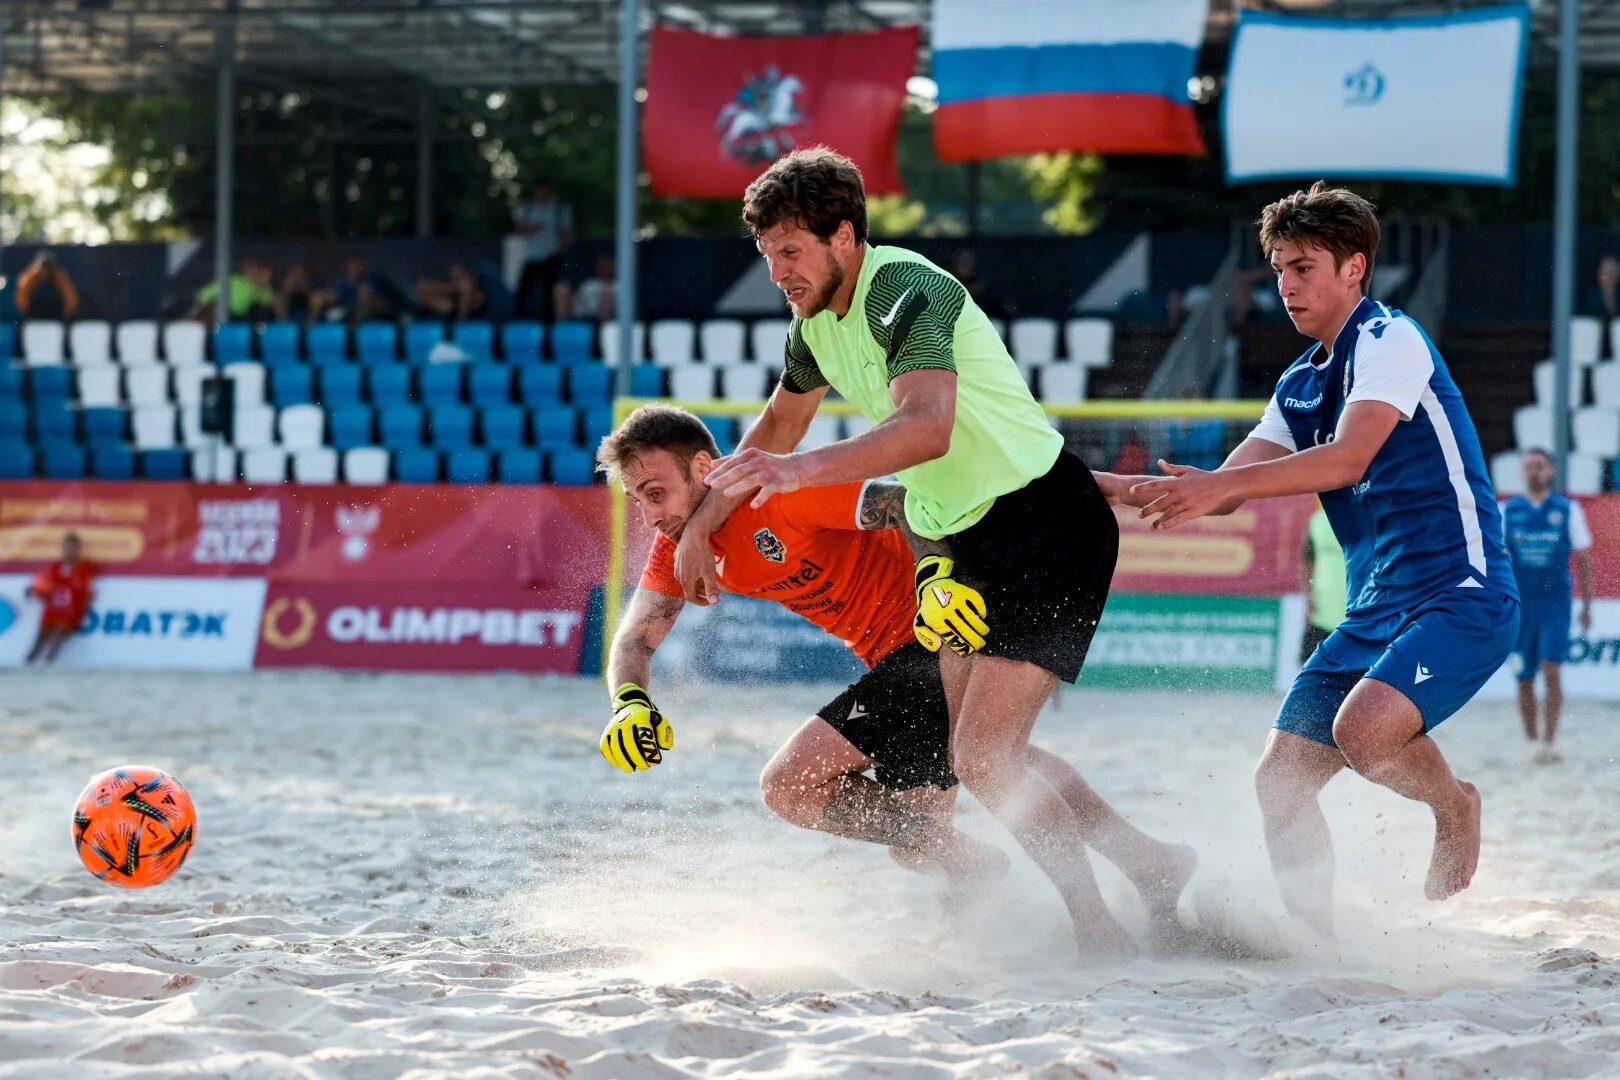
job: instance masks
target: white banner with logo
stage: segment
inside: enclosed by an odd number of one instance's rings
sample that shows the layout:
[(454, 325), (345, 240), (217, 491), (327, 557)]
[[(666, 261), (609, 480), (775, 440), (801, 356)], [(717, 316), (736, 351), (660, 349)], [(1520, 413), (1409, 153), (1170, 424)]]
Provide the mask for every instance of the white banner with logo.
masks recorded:
[(1234, 32), (1222, 106), (1227, 178), (1232, 184), (1274, 178), (1392, 178), (1508, 185), (1514, 184), (1524, 64), (1530, 29), (1527, 7), (1503, 7), (1431, 17), (1371, 21), (1317, 18), (1244, 11)]
[[(247, 670), (253, 666), (267, 586), (263, 579), (108, 576), (95, 579), (92, 606), (80, 631), (63, 646), (57, 663), (64, 667), (169, 670)], [(41, 611), (40, 603), (26, 595), (32, 579), (24, 574), (0, 575), (0, 667), (22, 664), (36, 639)]]

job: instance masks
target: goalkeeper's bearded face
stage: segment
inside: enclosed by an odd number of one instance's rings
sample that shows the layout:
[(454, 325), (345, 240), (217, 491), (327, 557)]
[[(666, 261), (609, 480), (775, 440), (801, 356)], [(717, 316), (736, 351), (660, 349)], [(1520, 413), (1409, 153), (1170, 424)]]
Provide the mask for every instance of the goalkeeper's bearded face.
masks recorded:
[(707, 451), (699, 451), (687, 466), (674, 452), (663, 449), (642, 451), (623, 465), (621, 475), (626, 495), (637, 506), (647, 526), (671, 539), (678, 539), (687, 521), (696, 510), (707, 490), (703, 483), (714, 463)]

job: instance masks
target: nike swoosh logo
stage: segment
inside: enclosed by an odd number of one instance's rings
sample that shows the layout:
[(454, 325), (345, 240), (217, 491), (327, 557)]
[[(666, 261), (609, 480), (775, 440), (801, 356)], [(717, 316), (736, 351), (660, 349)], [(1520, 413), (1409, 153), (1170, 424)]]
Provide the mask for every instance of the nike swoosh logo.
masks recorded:
[(894, 304), (887, 315), (880, 320), (880, 324), (886, 327), (892, 324), (902, 305), (912, 290), (909, 287)]

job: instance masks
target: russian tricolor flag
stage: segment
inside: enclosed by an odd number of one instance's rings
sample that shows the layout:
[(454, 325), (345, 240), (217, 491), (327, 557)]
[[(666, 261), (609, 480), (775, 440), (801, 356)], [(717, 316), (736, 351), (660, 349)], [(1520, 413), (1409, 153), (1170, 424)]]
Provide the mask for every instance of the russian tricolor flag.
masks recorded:
[(936, 150), (944, 161), (964, 161), (1054, 151), (1091, 151), (1115, 154), (1203, 154), (1204, 148), (1188, 93), (1207, 18), (1208, 0), (934, 0), (933, 69), (940, 96), (934, 126)]

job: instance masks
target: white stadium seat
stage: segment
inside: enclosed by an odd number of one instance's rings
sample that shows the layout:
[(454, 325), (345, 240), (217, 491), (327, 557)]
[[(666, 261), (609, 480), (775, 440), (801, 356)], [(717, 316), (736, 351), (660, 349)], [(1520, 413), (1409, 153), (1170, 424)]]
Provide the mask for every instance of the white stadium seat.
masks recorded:
[(1596, 406), (1575, 410), (1572, 417), (1572, 433), (1574, 449), (1579, 453), (1605, 459), (1620, 456), (1620, 411), (1611, 406)]
[(161, 363), (151, 362), (131, 365), (124, 368), (124, 383), (127, 400), (137, 406), (168, 404), (170, 400), (170, 369)]
[(112, 328), (108, 322), (101, 320), (87, 320), (73, 323), (69, 331), (69, 343), (75, 365), (82, 366), (112, 363)]
[(30, 320), (22, 324), (22, 343), (24, 360), (31, 366), (53, 366), (62, 364), (65, 360), (66, 333), (64, 323), (52, 320)]
[(263, 365), (255, 362), (232, 364), (222, 370), (222, 374), (234, 384), (234, 406), (239, 409), (245, 407), (265, 404), (266, 370)]
[(701, 351), (705, 362), (714, 365), (743, 360), (745, 353), (745, 327), (741, 321), (732, 319), (713, 319), (705, 321), (700, 325), (698, 333)]
[(284, 483), (287, 478), (287, 453), (279, 447), (261, 447), (245, 451), (241, 458), (241, 470), (243, 480), (248, 483)]
[(839, 441), (843, 438), (840, 417), (832, 415), (818, 415), (813, 418), (805, 435), (798, 448), (802, 451), (812, 450)]
[(176, 446), (176, 411), (173, 406), (165, 404), (142, 406), (133, 410), (132, 421), (134, 442), (137, 449), (167, 449)]
[(845, 422), (844, 426), (845, 438), (849, 439), (865, 433), (874, 426), (872, 421), (863, 415), (851, 415), (844, 418)]
[[(1553, 360), (1542, 360), (1532, 368), (1533, 400), (1538, 405), (1549, 406), (1554, 402), (1557, 362)], [(1579, 398), (1572, 385), (1572, 400)]]
[(1612, 359), (1620, 359), (1620, 317), (1611, 321), (1607, 329), (1609, 340), (1609, 354)]
[(200, 409), (197, 405), (182, 405), (179, 410), (181, 444), (188, 449), (197, 449), (211, 446), (220, 440), (217, 436), (206, 433), (201, 430)]
[(738, 362), (718, 366), (719, 387), (718, 391), (720, 398), (728, 400), (758, 400), (767, 396), (765, 367), (759, 364)]
[(1600, 354), (1603, 325), (1599, 319), (1586, 316), (1573, 316), (1570, 325), (1570, 335), (1571, 355), (1573, 363), (1579, 365), (1590, 365), (1597, 362)]
[(1620, 404), (1620, 360), (1613, 360), (1600, 363), (1593, 367), (1591, 375), (1592, 390), (1594, 404), (1615, 406)]
[(1058, 326), (1054, 320), (1042, 318), (1021, 318), (1013, 320), (1010, 330), (1010, 350), (1014, 358), (1020, 362), (1043, 362), (1053, 360), (1057, 356)]
[(173, 386), (174, 400), (182, 406), (195, 406), (201, 402), (203, 383), (217, 373), (211, 364), (177, 368), (173, 372)]
[(192, 474), (194, 479), (200, 482), (233, 483), (238, 479), (238, 455), (236, 450), (223, 446), (194, 449), (191, 455)]
[(1601, 459), (1584, 454), (1573, 453), (1568, 456), (1566, 469), (1568, 474), (1562, 485), (1564, 492), (1576, 495), (1594, 495), (1600, 493), (1602, 486), (1603, 463)]
[(1516, 446), (1520, 450), (1532, 448), (1548, 448), (1552, 441), (1552, 414), (1550, 410), (1535, 406), (1524, 406), (1515, 411), (1513, 420)]
[[(617, 321), (604, 321), (600, 328), (600, 341), (603, 360), (610, 366), (617, 366), (619, 347), (619, 329)], [(631, 361), (638, 363), (646, 359), (646, 340), (645, 326), (638, 321), (632, 328), (632, 348), (635, 354)]]
[(715, 370), (709, 366), (686, 363), (669, 369), (670, 397), (677, 399), (691, 401), (702, 401), (714, 398)]
[(791, 324), (787, 319), (764, 319), (754, 322), (750, 328), (750, 339), (752, 355), (756, 361), (773, 365), (781, 365), (784, 359), (787, 334)]
[(1504, 451), (1493, 456), (1490, 464), (1493, 486), (1498, 496), (1507, 497), (1523, 493), (1524, 486), (1521, 455), (1516, 451)]
[(1075, 318), (1068, 321), (1065, 326), (1065, 341), (1069, 358), (1089, 367), (1104, 367), (1111, 363), (1113, 325), (1110, 320), (1098, 318)]
[(276, 410), (267, 405), (239, 406), (235, 407), (233, 429), (230, 441), (232, 445), (240, 449), (249, 450), (272, 446), (276, 443), (274, 430), (276, 417)]
[(337, 482), (338, 476), (339, 457), (337, 451), (327, 447), (317, 447), (297, 450), (292, 456), (292, 476), (295, 482), (303, 484), (332, 484)]
[(145, 320), (134, 320), (119, 323), (114, 332), (119, 362), (126, 365), (155, 362), (159, 358), (158, 343), (158, 326), (156, 322)]
[(376, 447), (359, 447), (347, 450), (343, 456), (342, 469), (345, 482), (353, 484), (379, 485), (389, 482), (390, 456), (387, 450)]
[(989, 320), (998, 337), (1005, 343), (1008, 339), (1008, 324), (1005, 319), (991, 317)]
[(1058, 404), (1069, 404), (1085, 401), (1088, 370), (1086, 366), (1074, 361), (1046, 364), (1041, 370), (1041, 397), (1043, 401)]
[[(324, 446), (326, 419), (325, 411), (320, 405), (306, 404), (290, 406), (282, 410), (279, 417), (279, 444), (290, 450), (307, 450)], [(335, 459), (332, 467), (336, 471)]]
[(657, 365), (668, 367), (680, 364), (690, 364), (695, 358), (695, 328), (690, 321), (682, 319), (655, 320), (650, 329), (651, 358)]
[(206, 362), (206, 327), (202, 322), (193, 320), (179, 320), (166, 324), (163, 328), (163, 340), (164, 356), (170, 365), (178, 368), (199, 365)]
[(122, 402), (120, 385), (122, 372), (118, 367), (111, 365), (99, 365), (81, 369), (76, 372), (78, 396), (80, 404), (87, 407), (119, 406)]

